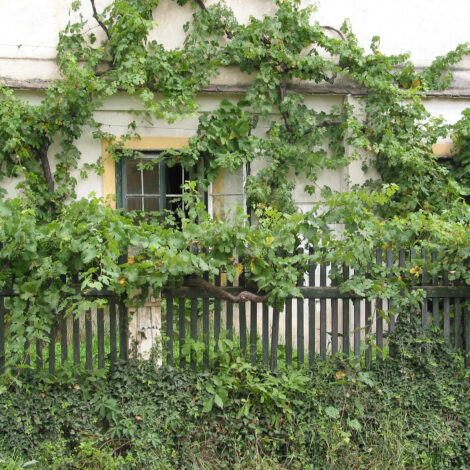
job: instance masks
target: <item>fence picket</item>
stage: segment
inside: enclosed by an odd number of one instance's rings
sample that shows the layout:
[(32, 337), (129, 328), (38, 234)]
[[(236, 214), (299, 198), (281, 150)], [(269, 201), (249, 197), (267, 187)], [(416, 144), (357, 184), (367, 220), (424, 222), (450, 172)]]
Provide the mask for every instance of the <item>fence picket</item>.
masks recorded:
[(173, 364), (173, 353), (174, 331), (174, 302), (172, 296), (166, 296), (166, 313), (167, 311), (166, 320), (166, 324), (167, 346), (167, 365), (171, 367)]
[[(426, 328), (429, 326), (430, 318), (429, 320), (428, 303), (427, 296), (423, 299), (422, 308), (422, 326)], [(424, 260), (422, 276), (421, 280), (421, 284), (425, 287), (428, 283), (428, 278), (427, 257), (427, 253), (424, 248), (422, 251), (423, 260)]]
[(462, 332), (461, 334), (462, 321), (461, 298), (455, 298), (454, 301), (454, 344), (456, 349), (462, 349)]
[[(197, 329), (198, 311), (197, 309), (198, 305), (198, 301), (196, 297), (191, 300), (191, 305), (190, 328), (190, 332), (191, 338), (194, 342), (197, 341)], [(197, 369), (197, 359), (195, 350), (191, 347), (190, 362), (191, 370), (196, 371)]]
[(125, 362), (128, 358), (128, 331), (127, 310), (126, 306), (121, 299), (119, 303), (119, 309), (118, 307), (119, 315), (119, 358)]
[[(203, 301), (203, 340), (205, 347), (203, 355), (203, 367), (206, 372), (209, 368), (209, 343), (210, 339), (209, 334), (209, 298), (204, 296)], [(204, 278), (207, 282), (210, 279), (208, 273), (204, 273)]]
[[(304, 301), (302, 297), (297, 300), (297, 361), (299, 369), (303, 365), (304, 361)], [(298, 286), (302, 287), (304, 283), (303, 275), (298, 282)], [(302, 254), (303, 249), (298, 251)]]
[(80, 364), (80, 344), (79, 329), (80, 331), (79, 318), (74, 317), (73, 320), (73, 329), (72, 333), (73, 337), (73, 355), (74, 365), (77, 366)]
[(185, 328), (185, 309), (186, 311), (185, 303), (185, 299), (180, 297), (179, 302), (179, 321), (178, 325), (179, 335), (179, 345), (180, 363), (180, 367), (184, 367), (187, 361), (183, 353), (183, 348), (185, 344), (186, 333)]
[(247, 333), (246, 310), (246, 303), (242, 301), (239, 305), (239, 322), (240, 346), (242, 354), (246, 357), (247, 347)]
[[(233, 340), (233, 304), (232, 302), (226, 301), (226, 325), (228, 332), (228, 339)], [(231, 281), (227, 281), (227, 286), (229, 287), (233, 285)]]
[[(338, 298), (332, 298), (331, 301), (331, 352), (334, 356), (338, 351)], [(337, 279), (332, 279), (331, 285), (334, 287), (337, 287), (338, 283)]]
[(253, 366), (257, 363), (257, 302), (250, 302), (250, 361)]
[(104, 316), (104, 312), (103, 308), (97, 308), (97, 329), (98, 351), (98, 368), (100, 369), (104, 368), (105, 364), (105, 339)]
[(68, 352), (67, 329), (67, 320), (65, 316), (65, 312), (59, 312), (60, 331), (60, 335), (61, 357), (61, 365), (64, 365), (68, 358)]
[[(345, 355), (349, 355), (350, 345), (349, 329), (350, 319), (349, 312), (350, 303), (349, 298), (342, 298), (343, 308), (343, 341), (342, 350)], [(343, 280), (348, 280), (350, 271), (349, 266), (343, 264)]]
[[(322, 359), (326, 359), (326, 351), (327, 341), (326, 334), (327, 336), (326, 327), (326, 317), (327, 313), (326, 306), (326, 298), (321, 298), (320, 301), (320, 355)], [(320, 267), (320, 286), (322, 287), (326, 286), (327, 273), (326, 272), (327, 267), (323, 258)]]
[[(218, 351), (218, 342), (220, 337), (221, 327), (221, 302), (220, 298), (214, 298), (214, 329), (215, 347), (215, 351)], [(218, 273), (215, 277), (215, 285), (220, 287), (221, 283), (221, 277)]]
[(286, 363), (289, 367), (292, 363), (292, 299), (288, 298), (286, 302), (285, 317), (285, 336), (286, 358)]
[(271, 344), (271, 369), (274, 370), (277, 368), (278, 342), (279, 336), (279, 312), (277, 309), (273, 309), (273, 321), (272, 325)]
[(55, 365), (56, 360), (55, 349), (56, 342), (57, 326), (57, 322), (55, 318), (54, 321), (51, 327), (49, 334), (49, 342), (48, 346), (49, 358), (49, 373), (54, 375), (56, 370)]
[[(439, 300), (438, 298), (433, 298), (432, 302), (433, 324), (435, 326), (439, 326), (440, 324)], [(435, 286), (439, 285), (439, 278), (438, 274), (434, 274), (432, 278), (432, 285)], [(432, 262), (436, 262), (438, 257), (437, 252), (433, 252), (431, 257), (432, 261)]]
[[(389, 331), (392, 332), (395, 330), (396, 324), (396, 318), (395, 314), (391, 313), (393, 310), (393, 302), (392, 300), (388, 300), (388, 308), (387, 306), (388, 311), (387, 311), (389, 319)], [(392, 268), (394, 263), (393, 255), (393, 251), (391, 249), (387, 249), (386, 252), (386, 267), (388, 268)], [(389, 277), (393, 276), (390, 272)]]
[(4, 297), (0, 295), (0, 375), (2, 375), (5, 371), (6, 359), (5, 354), (6, 350), (5, 345), (5, 310)]
[(36, 370), (38, 371), (42, 371), (43, 367), (43, 363), (42, 346), (42, 340), (38, 339), (37, 338), (35, 343), (36, 349)]
[(117, 333), (116, 310), (116, 299), (112, 298), (110, 305), (110, 309), (109, 313), (110, 317), (109, 319), (110, 323), (110, 354), (111, 368), (115, 365), (117, 361)]
[(464, 322), (465, 334), (464, 332), (465, 338), (465, 363), (466, 367), (470, 367), (470, 310), (467, 305), (463, 313), (464, 321)]
[[(316, 303), (315, 298), (308, 298), (308, 320), (309, 324), (308, 328), (309, 346), (309, 365), (312, 366), (315, 360), (315, 345), (316, 337), (315, 339), (316, 317)], [(312, 264), (309, 266), (308, 285), (312, 287), (315, 286), (315, 278), (316, 266)]]
[[(446, 340), (449, 345), (450, 343), (450, 298), (446, 297), (443, 300), (444, 317), (443, 320), (443, 333)], [(448, 274), (449, 276), (448, 270), (444, 270), (443, 275), (443, 285), (447, 286), (449, 283)]]
[(267, 367), (269, 364), (269, 308), (267, 304), (263, 302), (262, 313), (262, 348), (263, 364)]
[(359, 358), (360, 354), (361, 334), (361, 308), (360, 299), (355, 298), (353, 302), (354, 327), (354, 331), (353, 335), (354, 339), (354, 355)]
[[(380, 361), (383, 357), (383, 349), (384, 345), (383, 340), (383, 302), (381, 299), (377, 299), (375, 303), (376, 313), (376, 334), (377, 356)], [(381, 266), (383, 263), (383, 253), (382, 249), (377, 249), (376, 254), (376, 264)]]

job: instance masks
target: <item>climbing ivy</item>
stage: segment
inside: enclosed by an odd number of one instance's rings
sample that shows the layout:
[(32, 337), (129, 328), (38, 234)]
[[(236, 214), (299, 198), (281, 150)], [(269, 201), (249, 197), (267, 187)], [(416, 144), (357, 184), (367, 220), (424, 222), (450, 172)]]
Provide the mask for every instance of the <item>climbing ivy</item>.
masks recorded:
[[(422, 70), (415, 69), (407, 54), (382, 55), (379, 38), (374, 36), (369, 53), (360, 47), (347, 21), (339, 30), (312, 21), (313, 7), (301, 8), (299, 0), (275, 0), (275, 13), (241, 24), (223, 1), (208, 5), (201, 0), (194, 0), (192, 21), (185, 26), (184, 46), (170, 49), (149, 37), (158, 0), (114, 0), (100, 13), (92, 0), (93, 17), (85, 18), (80, 13), (81, 1), (72, 2), (75, 17), (60, 34), (56, 60), (61, 77), (49, 86), (39, 104), (30, 104), (4, 85), (0, 85), (0, 178), (19, 178), (20, 198), (0, 202), (1, 248), (0, 288), (12, 288), (18, 295), (10, 304), (12, 328), (24, 328), (24, 311), (29, 311), (31, 336), (43, 337), (54, 310), (89, 308), (90, 300), (70, 292), (69, 283), (78, 282), (83, 290), (105, 287), (119, 293), (126, 291), (134, 303), (146, 296), (150, 287), (157, 296), (164, 285), (180, 285), (187, 277), (226, 270), (230, 281), (243, 274), (255, 290), (266, 293), (268, 303), (281, 307), (286, 296), (299, 294), (296, 284), (308, 263), (325, 259), (334, 266), (346, 262), (355, 267), (355, 278), (342, 286), (369, 296), (397, 296), (425, 261), (418, 257), (408, 278), (377, 269), (372, 280), (365, 275), (377, 248), (411, 247), (441, 250), (433, 272), (439, 271), (443, 258), (453, 277), (469, 282), (465, 264), (469, 256), (468, 207), (460, 196), (468, 194), (468, 109), (454, 127), (428, 113), (423, 103), (427, 91), (445, 89), (452, 80), (451, 67), (470, 51), (465, 43)], [(101, 162), (82, 166), (76, 141), (85, 131), (110, 142), (108, 150), (116, 160), (136, 153), (122, 149), (127, 138), (137, 133), (136, 117), (171, 122), (198, 111), (197, 97), (224, 66), (249, 74), (251, 82), (238, 99), (222, 99), (216, 110), (200, 113), (198, 129), (185, 148), (162, 153), (169, 166), (178, 162), (189, 169), (198, 167), (197, 183), (206, 188), (223, 168), (234, 171), (257, 160), (263, 167), (249, 176), (246, 187), (249, 212), (256, 224), (237, 207), (227, 219), (210, 218), (198, 196), (196, 182), (190, 182), (185, 195), (188, 212), (173, 215), (141, 217), (139, 225), (131, 215), (110, 210), (94, 199), (75, 201), (76, 169), (84, 178), (89, 171), (101, 171)], [(320, 171), (346, 167), (355, 158), (376, 169), (381, 177), (341, 195), (318, 185)], [(129, 111), (128, 135), (117, 137), (104, 131), (96, 113), (106, 98), (123, 92), (136, 97), (144, 110)], [(307, 105), (302, 85), (335, 84), (340, 80), (352, 83), (363, 97), (346, 99), (343, 105), (324, 112)], [(296, 175), (301, 177), (308, 193), (320, 192), (321, 203), (305, 214), (298, 210), (292, 195)], [(439, 163), (432, 152), (432, 144), (452, 133), (457, 151), (452, 170)], [(130, 246), (136, 254), (125, 263), (118, 259)], [(339, 223), (345, 227), (340, 239), (329, 228)], [(176, 0), (174, 9), (187, 4), (188, 0)], [(52, 143), (59, 143), (59, 150), (53, 154)], [(52, 173), (51, 156), (57, 162)], [(404, 306), (408, 297), (399, 295)], [(299, 252), (301, 245), (312, 249)]]

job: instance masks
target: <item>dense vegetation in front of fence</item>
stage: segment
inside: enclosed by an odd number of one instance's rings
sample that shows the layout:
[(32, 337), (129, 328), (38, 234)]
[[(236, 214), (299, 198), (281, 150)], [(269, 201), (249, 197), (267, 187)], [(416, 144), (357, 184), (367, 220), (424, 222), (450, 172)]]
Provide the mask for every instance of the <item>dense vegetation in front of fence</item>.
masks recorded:
[(390, 469), (423, 468), (446, 469), (467, 468), (470, 461), (470, 401), (470, 376), (463, 366), (463, 358), (447, 347), (441, 335), (417, 327), (411, 331), (399, 327), (391, 338), (397, 354), (369, 371), (360, 370), (357, 360), (341, 358), (316, 362), (311, 369), (280, 369), (275, 373), (251, 366), (236, 348), (229, 362), (220, 354), (217, 370), (204, 374), (196, 374), (189, 369), (162, 368), (156, 371), (152, 362), (122, 364), (104, 377), (75, 378), (71, 370), (54, 379), (31, 375), (26, 389), (12, 385), (0, 395), (0, 468), (17, 469), (29, 462), (29, 468), (65, 469), (168, 469), (175, 468), (228, 469), (315, 468), (324, 469), (385, 468)]

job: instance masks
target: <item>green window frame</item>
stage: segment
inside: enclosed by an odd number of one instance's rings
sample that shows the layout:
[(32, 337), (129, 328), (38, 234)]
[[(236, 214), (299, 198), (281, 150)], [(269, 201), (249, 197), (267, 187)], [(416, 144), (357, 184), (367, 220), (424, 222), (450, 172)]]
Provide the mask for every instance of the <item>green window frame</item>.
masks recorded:
[[(188, 179), (188, 173), (179, 163), (169, 168), (163, 159), (159, 159), (161, 151), (140, 151), (139, 158), (123, 158), (116, 164), (116, 186), (117, 206), (127, 211), (138, 210), (146, 212), (150, 211), (175, 210), (179, 207), (184, 209), (182, 184)], [(157, 160), (152, 169), (138, 169), (138, 163), (148, 163)]]

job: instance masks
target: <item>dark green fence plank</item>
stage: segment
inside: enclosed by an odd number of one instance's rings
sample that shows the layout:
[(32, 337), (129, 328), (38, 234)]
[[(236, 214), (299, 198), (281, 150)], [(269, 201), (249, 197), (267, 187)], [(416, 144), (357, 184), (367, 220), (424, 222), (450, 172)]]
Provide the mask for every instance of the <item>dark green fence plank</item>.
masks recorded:
[(174, 335), (174, 304), (173, 297), (167, 295), (166, 300), (166, 313), (167, 311), (166, 319), (167, 351), (167, 365), (171, 367), (174, 365), (173, 359)]
[(73, 332), (72, 330), (73, 339), (72, 337), (73, 343), (73, 353), (74, 365), (79, 365), (80, 363), (80, 344), (79, 329), (80, 331), (79, 318), (74, 317), (73, 320)]
[[(203, 367), (206, 372), (209, 368), (209, 344), (210, 340), (209, 333), (209, 298), (203, 298), (203, 340), (205, 347), (203, 355)], [(204, 273), (203, 279), (209, 282), (209, 277), (208, 273)]]
[[(24, 364), (28, 366), (30, 365), (30, 361), (31, 361), (30, 355), (28, 352), (30, 347), (30, 343), (29, 339), (26, 339), (25, 343), (24, 344)], [(28, 327), (29, 329), (29, 322), (25, 322), (25, 334), (26, 338), (28, 338), (29, 334)]]
[[(297, 301), (297, 358), (298, 366), (301, 367), (304, 362), (304, 346), (305, 348), (304, 341), (304, 300), (300, 298)], [(302, 286), (304, 281), (303, 276), (299, 280), (297, 285)]]
[[(191, 299), (191, 305), (190, 328), (190, 332), (191, 338), (195, 343), (197, 340), (197, 331), (198, 309), (198, 299)], [(190, 365), (193, 371), (197, 371), (197, 361), (196, 352), (191, 348), (190, 361)]]
[[(450, 299), (448, 298), (444, 298), (443, 301), (444, 314), (443, 323), (443, 331), (444, 337), (445, 337), (448, 344), (450, 344)], [(445, 285), (449, 285), (448, 272), (446, 269), (443, 274), (443, 284)]]
[(462, 318), (461, 299), (457, 297), (454, 302), (454, 324), (455, 348), (460, 349), (462, 348)]
[[(396, 324), (396, 318), (395, 314), (391, 313), (393, 310), (393, 302), (392, 300), (388, 300), (388, 307), (389, 327), (389, 331), (391, 332), (395, 330)], [(392, 268), (394, 263), (393, 252), (391, 249), (387, 249), (386, 252), (386, 267), (388, 268)], [(389, 277), (393, 276), (390, 272)]]
[(116, 299), (112, 298), (110, 304), (109, 314), (110, 328), (110, 360), (112, 368), (117, 361), (117, 332), (116, 309)]
[(465, 355), (466, 353), (465, 363), (466, 367), (470, 367), (470, 309), (467, 305), (463, 312), (464, 322), (464, 326), (465, 332), (464, 330), (465, 344)]
[[(349, 325), (350, 323), (350, 303), (348, 298), (343, 298), (343, 345), (342, 350), (345, 355), (349, 355), (350, 347)], [(349, 266), (343, 265), (343, 279), (348, 280), (349, 278), (350, 270)]]
[[(315, 298), (308, 298), (308, 320), (309, 324), (308, 328), (309, 346), (309, 365), (313, 365), (315, 358), (315, 345), (316, 337), (315, 339), (316, 319), (316, 302)], [(309, 265), (309, 271), (308, 282), (310, 287), (315, 286), (315, 279), (316, 265)]]
[(118, 307), (119, 311), (119, 358), (125, 362), (128, 358), (128, 327), (127, 308), (123, 301), (121, 300)]
[(55, 349), (57, 330), (57, 320), (54, 320), (49, 335), (49, 342), (48, 346), (49, 356), (49, 373), (51, 374), (55, 374), (56, 368), (56, 358)]
[(42, 340), (36, 339), (36, 366), (36, 370), (38, 371), (42, 371), (43, 367), (43, 361), (42, 348), (43, 344)]
[(271, 344), (271, 369), (274, 370), (277, 368), (278, 344), (279, 336), (279, 312), (277, 309), (273, 309), (273, 321), (272, 325)]
[(289, 367), (292, 363), (292, 299), (287, 299), (286, 303), (285, 316), (285, 329), (286, 363)]
[[(410, 321), (413, 323), (415, 323), (416, 319), (416, 313), (414, 309), (410, 312)], [(415, 249), (411, 249), (410, 252), (410, 261), (412, 262), (416, 257), (416, 251)], [(417, 278), (418, 277), (414, 276), (412, 278), (412, 285), (415, 286), (417, 282), (416, 283)], [(404, 273), (407, 274), (409, 273)]]
[(59, 312), (60, 330), (60, 334), (61, 356), (61, 364), (64, 365), (68, 358), (68, 345), (67, 320), (65, 316), (65, 312)]
[[(221, 327), (221, 300), (218, 298), (214, 298), (214, 330), (215, 346), (215, 350), (218, 351), (218, 342), (220, 337)], [(220, 274), (215, 276), (215, 285), (220, 287), (221, 282), (221, 278)]]
[(360, 354), (361, 332), (361, 303), (359, 299), (354, 299), (353, 305), (354, 325), (354, 331), (353, 335), (354, 339), (354, 355), (359, 358)]
[(6, 359), (5, 354), (6, 350), (5, 345), (5, 311), (4, 298), (3, 295), (0, 299), (0, 375), (4, 373), (5, 371)]
[[(422, 308), (422, 326), (426, 328), (428, 327), (430, 322), (428, 308), (428, 302), (427, 297), (423, 299)], [(424, 261), (421, 282), (422, 285), (427, 285), (428, 281), (428, 276), (427, 257), (427, 253), (424, 248), (422, 251), (422, 256)]]
[[(377, 354), (377, 359), (381, 360), (383, 357), (382, 350), (383, 352), (383, 325), (384, 327), (383, 320), (383, 302), (381, 299), (377, 299), (376, 302), (376, 344), (378, 349)], [(383, 262), (383, 254), (382, 249), (377, 249), (376, 254), (376, 263), (381, 266)]]
[[(233, 303), (228, 301), (226, 301), (226, 325), (228, 332), (228, 339), (232, 340), (233, 338)], [(233, 284), (229, 281), (227, 281), (227, 285), (229, 288)]]
[(92, 339), (92, 327), (91, 312), (87, 311), (85, 314), (85, 348), (86, 358), (85, 365), (87, 370), (93, 370), (93, 362)]
[[(338, 299), (334, 298), (331, 301), (331, 352), (334, 356), (338, 351)], [(334, 288), (338, 283), (337, 279), (332, 279), (331, 283)]]
[(263, 364), (268, 367), (269, 364), (269, 306), (263, 302), (262, 313), (262, 346)]
[[(439, 326), (440, 324), (439, 300), (438, 298), (433, 298), (432, 305), (432, 309), (434, 326)], [(432, 277), (432, 285), (436, 287), (439, 283), (439, 278), (438, 274), (434, 274)], [(436, 262), (438, 257), (437, 252), (433, 252), (432, 255), (432, 262)]]
[(178, 327), (179, 331), (179, 345), (180, 363), (180, 367), (186, 366), (186, 359), (183, 354), (183, 348), (185, 344), (186, 332), (186, 320), (185, 309), (186, 311), (185, 303), (185, 299), (180, 297), (179, 302), (179, 309), (178, 313), (179, 317)]
[(250, 302), (250, 361), (253, 366), (257, 363), (257, 302)]
[(365, 324), (366, 344), (369, 344), (365, 354), (365, 358), (366, 368), (370, 368), (372, 361), (372, 348), (369, 339), (369, 335), (371, 334), (373, 321), (372, 316), (372, 306), (370, 301), (366, 300), (365, 303)]
[[(321, 298), (320, 301), (320, 355), (324, 360), (326, 357), (327, 334), (326, 330), (327, 316), (326, 303), (326, 299)], [(320, 266), (320, 286), (326, 286), (327, 274), (326, 275), (327, 266), (323, 260)]]
[(246, 310), (246, 303), (242, 301), (239, 305), (239, 312), (240, 344), (241, 351), (243, 355), (246, 355), (247, 349), (247, 333)]
[(103, 308), (97, 308), (97, 330), (98, 352), (98, 368), (101, 369), (105, 367), (105, 339), (104, 316), (104, 312)]

